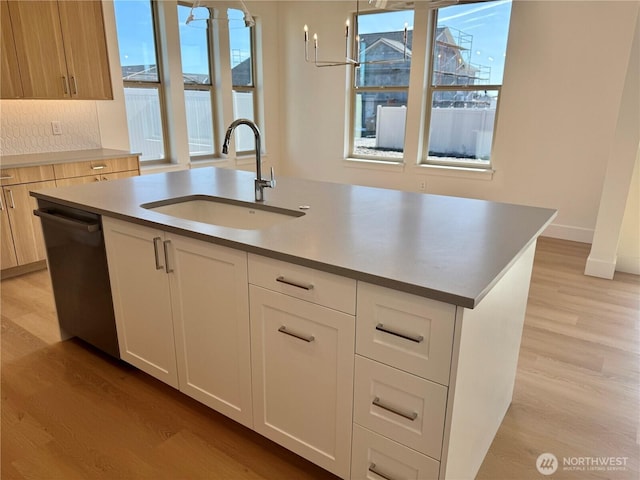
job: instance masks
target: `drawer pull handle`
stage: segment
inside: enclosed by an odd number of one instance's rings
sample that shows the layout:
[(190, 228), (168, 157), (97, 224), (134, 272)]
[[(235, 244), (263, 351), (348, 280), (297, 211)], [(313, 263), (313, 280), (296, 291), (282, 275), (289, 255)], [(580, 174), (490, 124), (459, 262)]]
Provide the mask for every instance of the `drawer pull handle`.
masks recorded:
[(397, 408), (384, 403), (378, 398), (380, 397), (375, 397), (372, 403), (375, 406), (407, 419), (413, 421), (415, 421), (418, 416), (417, 412), (412, 412), (408, 413)]
[(313, 335), (308, 335), (302, 334), (289, 330), (288, 330), (286, 326), (282, 326), (277, 330), (280, 332), (299, 339), (304, 341), (308, 343), (313, 342), (315, 339)]
[(385, 327), (381, 322), (375, 328), (379, 331), (403, 338), (417, 343), (421, 343), (425, 338), (421, 335), (416, 335), (405, 333), (400, 332), (396, 330), (390, 329), (389, 327)]
[(9, 195), (10, 203), (9, 207), (12, 209), (15, 209), (15, 201), (13, 195), (12, 190), (7, 190), (7, 191)]
[(315, 285), (311, 284), (305, 284), (286, 279), (284, 276), (280, 276), (276, 278), (276, 281), (282, 283), (299, 288), (309, 291), (313, 289)]
[(107, 167), (103, 164), (100, 165), (96, 165), (91, 167), (91, 170), (101, 170)]
[(13, 175), (2, 175), (4, 176), (0, 176), (0, 180), (9, 180), (14, 178)]
[(394, 478), (387, 474), (380, 471), (377, 467), (375, 463), (371, 463), (368, 469), (369, 471), (386, 480), (395, 480)]
[(155, 258), (155, 262), (156, 270), (161, 270), (165, 268), (164, 265), (160, 265), (159, 250), (159, 244), (161, 241), (161, 237), (154, 237), (153, 240)]

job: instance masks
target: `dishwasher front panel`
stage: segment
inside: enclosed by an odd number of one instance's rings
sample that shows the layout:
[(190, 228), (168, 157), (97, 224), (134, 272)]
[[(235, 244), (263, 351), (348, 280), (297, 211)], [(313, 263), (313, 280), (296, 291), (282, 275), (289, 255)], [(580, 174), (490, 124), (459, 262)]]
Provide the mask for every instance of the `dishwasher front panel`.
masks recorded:
[(100, 215), (95, 214), (38, 199), (39, 209), (33, 212), (41, 219), (47, 254), (48, 266), (51, 278), (59, 324), (62, 331), (71, 336), (75, 336), (116, 358), (120, 358), (104, 240)]

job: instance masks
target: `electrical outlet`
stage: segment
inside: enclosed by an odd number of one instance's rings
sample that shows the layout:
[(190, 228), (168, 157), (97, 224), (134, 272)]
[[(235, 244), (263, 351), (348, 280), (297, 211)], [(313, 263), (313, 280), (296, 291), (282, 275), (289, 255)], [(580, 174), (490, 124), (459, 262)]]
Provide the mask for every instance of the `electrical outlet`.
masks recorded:
[(53, 136), (54, 135), (62, 135), (62, 130), (61, 123), (58, 121), (52, 121), (51, 123)]
[(419, 184), (419, 188), (421, 191), (425, 191), (426, 189), (426, 183), (425, 181), (421, 181)]

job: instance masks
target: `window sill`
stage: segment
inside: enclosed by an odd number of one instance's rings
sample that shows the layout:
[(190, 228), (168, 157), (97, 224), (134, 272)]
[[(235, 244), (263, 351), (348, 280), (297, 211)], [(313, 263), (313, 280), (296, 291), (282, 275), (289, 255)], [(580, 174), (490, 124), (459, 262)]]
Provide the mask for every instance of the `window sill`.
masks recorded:
[(354, 158), (347, 158), (343, 160), (343, 165), (350, 168), (357, 168), (387, 171), (403, 172), (405, 168), (405, 164), (403, 162), (399, 162), (380, 160), (374, 160)]
[(414, 173), (422, 175), (444, 176), (489, 181), (493, 179), (494, 170), (489, 168), (485, 169), (461, 167), (421, 164), (414, 167)]
[(200, 168), (212, 166), (219, 166), (227, 163), (227, 159), (215, 158), (211, 158), (213, 159), (193, 160), (189, 162), (189, 168), (193, 169), (194, 168)]
[(158, 173), (183, 170), (189, 167), (181, 164), (171, 163), (159, 163), (147, 165), (141, 162), (140, 167), (140, 171), (141, 175), (151, 174)]

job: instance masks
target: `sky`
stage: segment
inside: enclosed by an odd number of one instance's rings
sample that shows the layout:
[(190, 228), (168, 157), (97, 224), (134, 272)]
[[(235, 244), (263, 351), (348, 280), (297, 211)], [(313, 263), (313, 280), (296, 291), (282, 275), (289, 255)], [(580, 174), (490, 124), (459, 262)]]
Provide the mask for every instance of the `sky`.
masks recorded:
[[(470, 63), (491, 66), (491, 83), (501, 83), (506, 52), (507, 31), (511, 9), (511, 0), (501, 0), (496, 2), (450, 6), (439, 10), (438, 23), (463, 32), (472, 36)], [(153, 49), (153, 37), (148, 0), (114, 0), (122, 65), (155, 64), (155, 53)], [(191, 9), (182, 6), (179, 10), (180, 31), (183, 56), (183, 68), (185, 72), (206, 74), (208, 69), (206, 60), (204, 20), (197, 20), (185, 26), (185, 21)], [(413, 12), (407, 11), (387, 12), (383, 15), (367, 15), (360, 22), (360, 32), (385, 31), (402, 30), (407, 22), (409, 30), (413, 28)], [(239, 10), (229, 10), (229, 27), (231, 38), (231, 49), (247, 54), (249, 47), (248, 29), (244, 27), (243, 12)], [(204, 18), (208, 11), (203, 8), (194, 9), (194, 18)], [(232, 67), (240, 60), (236, 54)]]
[[(120, 52), (120, 60), (122, 66), (137, 65), (156, 65), (156, 58), (153, 43), (153, 30), (150, 11), (149, 0), (114, 0)], [(186, 25), (186, 20), (192, 9), (182, 6), (178, 6), (178, 15), (183, 67), (183, 72), (208, 74), (208, 60), (206, 45), (206, 21), (201, 20), (208, 17), (208, 9), (200, 7), (193, 10), (195, 20)], [(244, 14), (241, 10), (229, 9), (228, 15), (231, 49), (240, 54), (232, 56), (233, 66), (248, 56), (250, 49), (250, 37), (243, 19)]]

